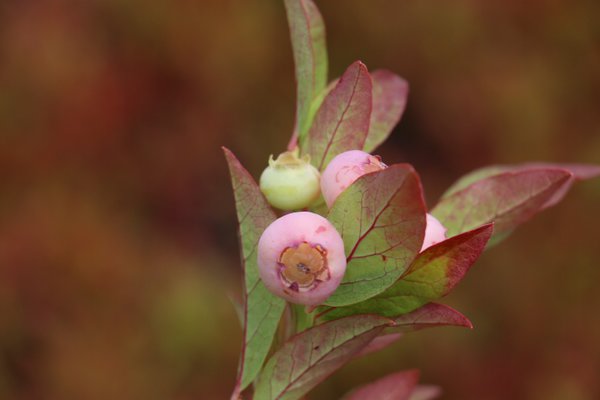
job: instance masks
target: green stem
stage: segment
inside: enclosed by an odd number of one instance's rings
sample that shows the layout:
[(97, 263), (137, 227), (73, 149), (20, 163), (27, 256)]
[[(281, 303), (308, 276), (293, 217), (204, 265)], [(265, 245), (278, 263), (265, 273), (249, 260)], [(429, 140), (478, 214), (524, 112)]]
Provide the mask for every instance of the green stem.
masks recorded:
[(293, 321), (295, 328), (295, 333), (301, 332), (313, 326), (314, 324), (314, 317), (315, 313), (313, 312), (307, 313), (305, 306), (301, 305), (293, 304), (291, 307), (293, 317)]

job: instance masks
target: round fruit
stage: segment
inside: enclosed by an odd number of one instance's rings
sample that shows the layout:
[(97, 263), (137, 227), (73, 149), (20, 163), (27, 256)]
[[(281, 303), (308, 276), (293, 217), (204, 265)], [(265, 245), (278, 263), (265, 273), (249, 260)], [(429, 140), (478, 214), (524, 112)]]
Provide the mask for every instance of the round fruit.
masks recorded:
[(260, 276), (267, 288), (273, 293), (293, 303), (315, 306), (324, 302), (335, 290), (339, 285), (344, 275), (346, 267), (346, 257), (344, 251), (344, 245), (341, 237), (333, 225), (326, 219), (317, 214), (309, 212), (296, 212), (285, 215), (276, 220), (267, 227), (259, 240), (257, 258)]
[(371, 154), (358, 150), (351, 150), (340, 154), (332, 159), (324, 171), (321, 178), (321, 190), (327, 205), (330, 209), (334, 202), (341, 193), (357, 179), (364, 174), (381, 170), (387, 167), (379, 157), (370, 155)]
[(281, 153), (274, 161), (272, 155), (269, 160), (269, 165), (263, 172), (260, 178), (260, 189), (270, 204), (277, 208), (284, 210), (295, 210), (305, 208), (309, 206), (319, 197), (320, 189), (319, 185), (320, 175), (317, 169), (310, 164), (308, 156), (298, 158), (298, 150)]

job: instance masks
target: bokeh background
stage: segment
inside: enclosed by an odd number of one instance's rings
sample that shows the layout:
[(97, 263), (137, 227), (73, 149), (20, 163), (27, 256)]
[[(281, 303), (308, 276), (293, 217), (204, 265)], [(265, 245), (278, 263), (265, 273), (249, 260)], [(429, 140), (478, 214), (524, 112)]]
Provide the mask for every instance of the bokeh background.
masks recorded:
[[(282, 1), (235, 0), (5, 0), (0, 3), (0, 399), (227, 399), (234, 381), (241, 331), (227, 295), (241, 291), (234, 205), (220, 145), (229, 146), (257, 178), (271, 153), (283, 151), (291, 131), (295, 101), (292, 57)], [(600, 3), (595, 0), (459, 0), (448, 2), (429, 0), (317, 0), (327, 23), (332, 79), (358, 58), (372, 69), (386, 67), (406, 78), (412, 85), (406, 115), (380, 153), (387, 162), (411, 162), (421, 174), (430, 206), (457, 177), (480, 165), (538, 160), (600, 163)], [(600, 398), (600, 206), (600, 181), (578, 184), (564, 201), (517, 231), (510, 239), (486, 253), (446, 302), (470, 316), (476, 329), (443, 328), (410, 334), (386, 351), (350, 364), (308, 396), (312, 399), (335, 399), (354, 386), (399, 369), (420, 368), (423, 382), (442, 385), (446, 399), (498, 399), (588, 400)]]

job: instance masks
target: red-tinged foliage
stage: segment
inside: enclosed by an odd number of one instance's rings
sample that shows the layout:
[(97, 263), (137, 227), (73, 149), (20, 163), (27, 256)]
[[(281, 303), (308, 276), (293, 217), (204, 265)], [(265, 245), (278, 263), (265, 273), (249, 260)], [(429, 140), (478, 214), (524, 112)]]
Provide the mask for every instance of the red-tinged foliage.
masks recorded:
[[(460, 282), (471, 267), (478, 259), (485, 248), (494, 230), (494, 224), (488, 224), (445, 240), (430, 247), (418, 255), (402, 280), (406, 281), (430, 283), (440, 290), (440, 297), (446, 295)], [(437, 276), (439, 271), (444, 273), (438, 276), (443, 279), (443, 286), (432, 277)]]
[(461, 189), (443, 197), (431, 212), (447, 229), (447, 236), (453, 236), (489, 222), (495, 222), (494, 237), (497, 241), (505, 237), (518, 226), (531, 218), (543, 209), (545, 205), (562, 187), (572, 177), (571, 173), (563, 169), (551, 168), (532, 169), (503, 172), (477, 181)]
[(278, 351), (269, 359), (257, 382), (255, 390), (255, 398), (263, 400), (278, 399), (295, 399), (300, 398), (335, 371), (351, 359), (386, 327), (394, 322), (389, 319), (374, 315), (363, 315), (341, 319), (313, 327), (293, 337), (280, 347)]
[(379, 351), (395, 343), (402, 338), (402, 333), (391, 333), (376, 337), (366, 346), (358, 353), (354, 356), (357, 358), (365, 356)]
[[(225, 144), (242, 156), (247, 169), (256, 177), (270, 153), (281, 152), (293, 126), (293, 71), (282, 2), (144, 0), (88, 2), (39, 0), (2, 3), (0, 17), (0, 285), (0, 399), (225, 398), (233, 385), (241, 330), (224, 293), (238, 291), (240, 269), (230, 185), (218, 145)], [(319, 1), (335, 46), (331, 70), (339, 76), (349, 61), (359, 56), (373, 66), (384, 66), (408, 79), (414, 93), (403, 122), (380, 152), (389, 160), (404, 160), (416, 166), (432, 199), (460, 174), (480, 165), (535, 159), (599, 162), (598, 119), (597, 17), (600, 5), (597, 1), (511, 2), (502, 1), (410, 2)], [(559, 206), (516, 232), (517, 237), (489, 253), (451, 301), (466, 306), (483, 328), (468, 336), (456, 331), (411, 336), (410, 344), (350, 365), (330, 380), (311, 399), (337, 398), (365, 375), (361, 365), (381, 376), (396, 369), (399, 362), (421, 368), (428, 380), (443, 385), (446, 399), (600, 399), (599, 320), (593, 317), (599, 308), (598, 186), (596, 181), (581, 185)]]
[(523, 172), (544, 169), (549, 169), (553, 170), (558, 169), (567, 171), (572, 174), (571, 178), (565, 182), (561, 188), (555, 192), (553, 196), (543, 205), (544, 209), (552, 206), (561, 201), (568, 192), (574, 182), (590, 179), (600, 176), (600, 166), (588, 164), (572, 164), (550, 163), (538, 163), (528, 163), (513, 165), (494, 165), (481, 168), (473, 171), (462, 177), (447, 190), (441, 198), (446, 198), (459, 191), (464, 189), (478, 181), (506, 172), (515, 172), (519, 171)]
[(473, 328), (471, 321), (461, 313), (445, 305), (434, 303), (429, 303), (412, 312), (400, 316), (393, 319), (396, 325), (392, 328), (394, 331), (398, 330), (404, 332), (418, 330), (431, 327), (450, 326), (464, 327), (471, 329)]
[(406, 105), (409, 90), (409, 86), (406, 81), (390, 71), (386, 70), (375, 70), (371, 75), (373, 86), (373, 104), (369, 131), (363, 149), (367, 152), (371, 152), (386, 140), (403, 115)]
[(304, 135), (310, 126), (311, 119), (311, 107), (313, 102), (327, 84), (327, 75), (328, 61), (325, 38), (325, 28), (322, 16), (312, 0), (284, 0), (289, 24), (294, 58), (296, 81), (296, 119), (294, 133), (289, 146), (291, 151), (296, 145), (298, 137)]
[(311, 156), (311, 161), (319, 170), (323, 170), (334, 156), (348, 150), (359, 149), (364, 145), (369, 129), (372, 106), (372, 82), (366, 66), (361, 61), (357, 61), (348, 67), (336, 85), (326, 96), (316, 114), (312, 125), (308, 132), (305, 143), (301, 147), (303, 151)]
[(395, 164), (383, 170), (361, 176), (338, 197), (328, 214), (328, 218), (341, 234), (344, 241), (348, 262), (346, 274), (342, 283), (335, 293), (326, 301), (326, 305), (343, 306), (365, 300), (384, 291), (404, 273), (420, 249), (423, 240), (425, 228), (425, 209), (419, 177), (411, 166), (404, 164)]
[(374, 382), (360, 387), (356, 389), (343, 398), (343, 400), (362, 400), (366, 399), (377, 400), (410, 400), (412, 394), (418, 382), (420, 374), (418, 370), (403, 371), (396, 372), (379, 379)]
[(408, 272), (382, 293), (361, 302), (347, 306), (327, 308), (322, 309), (316, 318), (324, 320), (330, 320), (356, 314), (373, 313), (391, 317), (395, 317), (415, 310), (427, 303), (447, 295), (464, 276), (483, 251), (492, 232), (492, 225), (490, 224), (454, 237), (437, 244), (420, 253), (410, 267)]
[(239, 393), (243, 390), (252, 382), (259, 372), (270, 348), (282, 313), (286, 304), (284, 300), (271, 294), (259, 278), (256, 256), (256, 248), (261, 234), (275, 219), (275, 214), (260, 191), (254, 180), (229, 149), (223, 148), (230, 171), (239, 225), (240, 244), (244, 277), (244, 340), (242, 345), (238, 375), (232, 398), (239, 398)]

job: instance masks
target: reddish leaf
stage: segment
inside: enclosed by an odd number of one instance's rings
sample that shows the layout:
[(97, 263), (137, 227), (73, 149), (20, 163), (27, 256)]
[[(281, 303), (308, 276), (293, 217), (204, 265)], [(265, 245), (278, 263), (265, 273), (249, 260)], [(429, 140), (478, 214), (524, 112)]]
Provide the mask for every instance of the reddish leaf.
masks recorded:
[(357, 314), (374, 313), (389, 317), (396, 317), (410, 312), (433, 300), (447, 295), (463, 277), (480, 255), (492, 233), (492, 225), (486, 225), (479, 228), (451, 238), (432, 246), (420, 254), (411, 265), (408, 272), (382, 293), (359, 303), (343, 307), (333, 308), (324, 310), (316, 317), (320, 320), (330, 320)]
[(369, 354), (377, 352), (393, 344), (403, 337), (402, 333), (392, 333), (390, 334), (383, 335), (375, 338), (365, 347), (358, 353), (356, 354), (355, 358), (363, 357)]
[(311, 161), (319, 170), (323, 170), (329, 161), (337, 154), (349, 150), (363, 148), (368, 132), (372, 105), (372, 83), (366, 66), (358, 60), (346, 70), (334, 88), (328, 93), (316, 114), (305, 141), (303, 150), (311, 155)]
[[(441, 200), (451, 197), (459, 192), (466, 190), (475, 183), (504, 173), (513, 172), (521, 172), (545, 170), (564, 170), (569, 172), (573, 175), (568, 179), (540, 206), (538, 212), (554, 205), (561, 201), (568, 192), (573, 183), (577, 181), (589, 179), (600, 176), (600, 166), (595, 165), (575, 164), (530, 163), (516, 165), (498, 165), (485, 167), (474, 171), (462, 177), (445, 192)], [(497, 231), (502, 237), (495, 236), (493, 239), (494, 243), (498, 242), (509, 234), (511, 230)]]
[(480, 180), (509, 171), (521, 171), (545, 169), (561, 169), (569, 171), (572, 175), (572, 178), (564, 184), (562, 188), (544, 205), (544, 208), (550, 207), (562, 199), (572, 184), (576, 181), (591, 179), (600, 176), (600, 166), (596, 165), (576, 164), (531, 163), (527, 163), (516, 165), (496, 165), (480, 168), (462, 177), (447, 190), (441, 198), (447, 197), (463, 189)]
[(466, 327), (472, 330), (473, 326), (469, 319), (459, 312), (445, 305), (434, 303), (429, 303), (410, 313), (402, 315), (393, 319), (397, 325), (392, 328), (395, 332), (398, 330), (404, 332), (417, 330), (426, 328), (442, 326), (449, 326)]
[(310, 114), (311, 104), (324, 89), (327, 83), (327, 74), (328, 64), (324, 23), (318, 9), (311, 0), (284, 0), (290, 29), (295, 66), (297, 89), (296, 125), (291, 145), (295, 144), (295, 139), (298, 134), (301, 138), (308, 130), (312, 118)]
[(561, 164), (539, 163), (530, 163), (517, 167), (521, 170), (536, 168), (560, 168), (569, 171), (572, 175), (570, 179), (544, 204), (542, 208), (545, 209), (555, 205), (561, 201), (565, 197), (574, 182), (578, 181), (590, 179), (600, 176), (600, 166), (594, 165), (572, 164)]
[(354, 390), (343, 398), (345, 400), (409, 400), (414, 390), (419, 379), (419, 370), (409, 370), (392, 373), (372, 383), (360, 387)]
[(391, 72), (386, 70), (376, 70), (371, 75), (373, 83), (373, 106), (368, 135), (365, 142), (364, 151), (371, 152), (385, 141), (399, 121), (405, 109), (409, 88), (408, 83), (403, 79)]
[(395, 164), (386, 169), (361, 176), (340, 195), (329, 212), (328, 218), (342, 236), (348, 261), (345, 277), (335, 293), (325, 302), (328, 306), (344, 306), (362, 301), (381, 293), (394, 283), (406, 270), (421, 248), (425, 226), (425, 207), (419, 178), (410, 165), (402, 164)]
[(276, 217), (273, 211), (268, 204), (253, 179), (236, 158), (228, 149), (223, 148), (230, 171), (234, 193), (239, 224), (240, 244), (242, 252), (242, 265), (245, 277), (244, 284), (245, 298), (243, 314), (244, 318), (244, 340), (241, 351), (239, 372), (233, 396), (234, 398), (253, 381), (262, 366), (270, 348), (286, 301), (271, 294), (266, 288), (259, 277), (256, 256), (256, 247), (261, 234), (264, 230)]
[(530, 169), (504, 172), (480, 179), (444, 196), (431, 212), (448, 230), (447, 235), (452, 236), (489, 222), (495, 222), (494, 238), (498, 240), (504, 237), (520, 224), (526, 221), (543, 209), (546, 205), (572, 177), (571, 173), (565, 170), (544, 168)]
[(313, 327), (291, 338), (270, 358), (258, 379), (255, 390), (255, 398), (263, 400), (276, 399), (285, 399), (290, 400), (300, 398), (335, 371), (341, 367), (378, 335), (384, 327), (392, 322), (388, 319), (373, 315), (361, 315), (338, 320)]
[(442, 394), (442, 390), (439, 386), (431, 385), (417, 385), (410, 397), (409, 400), (432, 400), (438, 398)]
[(403, 283), (405, 288), (412, 286), (411, 292), (418, 296), (433, 299), (444, 296), (449, 293), (464, 276), (470, 268), (480, 256), (492, 234), (494, 228), (494, 224), (489, 224), (453, 237), (430, 247), (418, 255), (406, 274), (398, 283)]

